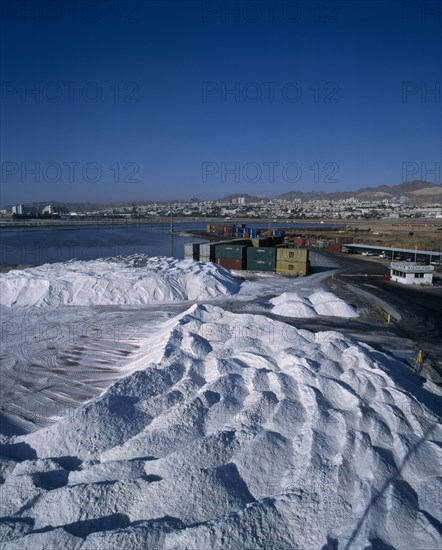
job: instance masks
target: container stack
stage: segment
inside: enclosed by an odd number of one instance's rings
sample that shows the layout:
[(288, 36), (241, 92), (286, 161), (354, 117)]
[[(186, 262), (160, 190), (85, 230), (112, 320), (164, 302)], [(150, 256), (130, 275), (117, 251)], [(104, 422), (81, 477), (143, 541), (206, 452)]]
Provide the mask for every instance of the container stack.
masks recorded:
[(234, 237), (236, 234), (236, 229), (235, 225), (226, 225), (222, 227), (222, 229), (223, 235), (226, 237)]
[(273, 245), (277, 245), (285, 243), (284, 242), (284, 236), (273, 236), (272, 239)]
[(215, 262), (216, 256), (216, 250), (217, 244), (211, 243), (203, 243), (199, 245), (199, 260), (206, 263), (211, 262)]
[(237, 236), (237, 229), (236, 225), (232, 224), (207, 224), (206, 229), (207, 233), (224, 236), (229, 237), (233, 237)]
[(276, 248), (276, 272), (294, 276), (305, 276), (308, 272), (308, 249), (303, 249)]
[(276, 248), (272, 247), (253, 247), (247, 247), (247, 269), (254, 271), (275, 271), (276, 261)]
[(219, 232), (220, 224), (208, 224), (206, 228), (207, 232), (207, 233), (214, 234), (218, 234)]
[(238, 244), (219, 244), (216, 248), (216, 263), (228, 269), (238, 270), (242, 270), (246, 268), (247, 254), (248, 245)]
[(278, 235), (267, 237), (259, 237), (245, 238), (247, 234), (257, 235), (249, 228), (241, 227), (234, 230), (236, 234), (241, 233), (243, 237), (217, 243), (204, 243), (198, 244), (186, 243), (184, 249), (184, 257), (205, 262), (213, 262), (231, 270), (243, 270), (275, 272), (296, 276), (306, 276), (309, 270), (308, 249), (304, 248), (289, 248), (280, 243), (284, 241), (284, 236)]
[(185, 243), (184, 246), (184, 259), (187, 259), (200, 260), (200, 244), (198, 243)]
[(267, 247), (272, 246), (273, 242), (271, 238), (269, 237), (264, 238), (258, 237), (256, 238), (252, 238), (251, 240), (253, 248), (254, 247)]

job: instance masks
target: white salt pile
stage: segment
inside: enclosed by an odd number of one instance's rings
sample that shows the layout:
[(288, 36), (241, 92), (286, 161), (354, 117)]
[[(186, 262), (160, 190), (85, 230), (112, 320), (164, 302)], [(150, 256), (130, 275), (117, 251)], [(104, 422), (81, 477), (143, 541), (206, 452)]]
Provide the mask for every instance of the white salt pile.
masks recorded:
[(291, 317), (306, 318), (311, 318), (320, 315), (350, 318), (357, 317), (358, 313), (354, 308), (332, 293), (321, 290), (316, 290), (306, 298), (296, 293), (292, 292), (285, 292), (269, 301), (273, 304), (272, 312), (278, 315)]
[(64, 263), (49, 264), (20, 271), (13, 271), (0, 275), (0, 304), (11, 308), (41, 306), (54, 307), (62, 305), (88, 306), (95, 305), (141, 305), (154, 302), (165, 302), (208, 299), (216, 297), (234, 295), (239, 291), (240, 283), (231, 276), (229, 272), (215, 265), (163, 257), (150, 257), (140, 254), (130, 256), (90, 261), (72, 261)]
[[(0, 537), (2, 548), (45, 548), (265, 549), (377, 548), (418, 549), (439, 548), (441, 542), (440, 429), (437, 414), (436, 388), (427, 384), (424, 389), (410, 380), (404, 390), (404, 365), (372, 349), (358, 345), (336, 332), (311, 333), (256, 315), (230, 313), (216, 306), (193, 306), (170, 325), (155, 355), (141, 344), (135, 370), (101, 395), (50, 427), (5, 441), (0, 447), (2, 469)], [(143, 349), (145, 353), (145, 367), (140, 371)]]

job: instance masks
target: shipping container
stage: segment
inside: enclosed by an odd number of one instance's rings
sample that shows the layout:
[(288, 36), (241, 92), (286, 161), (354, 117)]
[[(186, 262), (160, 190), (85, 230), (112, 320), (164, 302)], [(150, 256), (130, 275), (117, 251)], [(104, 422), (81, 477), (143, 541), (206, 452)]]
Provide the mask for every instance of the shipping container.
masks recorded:
[(199, 260), (200, 256), (200, 243), (185, 243), (184, 246), (184, 258), (186, 259), (190, 259)]
[(276, 248), (272, 247), (249, 247), (247, 250), (247, 258), (254, 259), (267, 259), (276, 261)]
[(209, 262), (207, 261), (214, 262), (215, 260), (216, 254), (216, 248), (217, 244), (213, 243), (204, 243), (199, 245), (199, 255), (200, 261)]
[(210, 228), (209, 232), (212, 234), (221, 235), (228, 234), (232, 234), (232, 236), (235, 232), (235, 225), (215, 224), (213, 224), (207, 227), (211, 227)]
[(294, 276), (306, 276), (308, 273), (308, 262), (298, 262), (294, 263), (282, 262), (276, 262), (276, 272), (279, 273), (286, 274)]
[(304, 249), (296, 248), (298, 249), (288, 248), (276, 248), (276, 258), (277, 262), (283, 261), (292, 263), (297, 262), (306, 262), (308, 259), (308, 249)]
[(342, 252), (341, 251), (341, 244), (330, 243), (327, 248), (327, 252), (330, 253), (334, 254)]
[(254, 271), (275, 271), (276, 259), (276, 249), (272, 247), (249, 247), (247, 250), (247, 269)]
[(218, 234), (222, 232), (222, 225), (218, 224), (212, 224), (208, 227), (210, 227), (209, 233), (214, 234)]
[(267, 247), (272, 245), (272, 241), (271, 238), (265, 238), (259, 237), (261, 238), (252, 238), (251, 240), (253, 248), (254, 247)]
[(298, 246), (305, 246), (307, 242), (307, 241), (305, 238), (301, 237), (294, 237), (293, 240), (294, 244), (295, 244)]
[(216, 258), (229, 259), (238, 259), (245, 260), (247, 252), (247, 245), (243, 244), (219, 244), (216, 248)]
[(247, 260), (247, 270), (254, 271), (259, 271), (274, 272), (275, 270), (275, 264), (274, 262), (270, 260), (263, 259), (261, 260)]
[(284, 242), (284, 237), (282, 236), (274, 236), (270, 238), (272, 238), (272, 241), (273, 245), (283, 244)]
[(335, 238), (336, 244), (352, 244), (353, 242), (353, 237), (341, 236), (339, 236)]
[(241, 238), (239, 239), (232, 239), (228, 241), (224, 241), (223, 243), (218, 243), (221, 244), (231, 244), (240, 245), (251, 246), (252, 244), (250, 239)]
[(227, 258), (216, 258), (216, 263), (227, 269), (232, 270), (241, 270), (245, 269), (245, 260), (243, 259)]
[(278, 257), (276, 257), (276, 264), (282, 266), (285, 264), (304, 264), (308, 263), (308, 260), (302, 259), (293, 259), (289, 260), (283, 259), (278, 259)]
[(275, 248), (271, 247), (258, 247), (260, 248), (249, 247), (247, 250), (247, 269), (254, 271), (275, 271), (276, 259), (276, 252)]

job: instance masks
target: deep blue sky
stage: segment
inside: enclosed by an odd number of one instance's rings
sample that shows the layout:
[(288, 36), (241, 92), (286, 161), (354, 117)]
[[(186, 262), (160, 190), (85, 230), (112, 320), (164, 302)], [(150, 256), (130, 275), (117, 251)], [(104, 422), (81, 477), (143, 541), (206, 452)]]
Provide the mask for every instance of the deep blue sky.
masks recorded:
[[(290, 190), (346, 190), (423, 178), (440, 184), (441, 174), (431, 172), (441, 155), (441, 2), (290, 1), (202, 2), (49, 1), (2, 1), (1, 76), (1, 204), (53, 200), (102, 202), (222, 197), (233, 192), (272, 195)], [(438, 84), (438, 96), (430, 94)]]

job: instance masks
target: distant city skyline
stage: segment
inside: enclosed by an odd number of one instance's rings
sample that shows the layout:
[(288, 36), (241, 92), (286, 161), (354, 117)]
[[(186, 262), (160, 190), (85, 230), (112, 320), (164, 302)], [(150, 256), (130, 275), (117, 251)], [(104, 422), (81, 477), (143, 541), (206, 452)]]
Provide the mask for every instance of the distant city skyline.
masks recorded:
[(231, 203), (239, 206), (262, 201), (274, 202), (283, 200), (289, 202), (294, 200), (315, 201), (338, 201), (359, 200), (371, 202), (391, 201), (396, 202), (407, 202), (411, 196), (415, 196), (419, 203), (442, 204), (442, 185), (420, 180), (415, 180), (392, 186), (385, 185), (375, 187), (371, 186), (349, 191), (336, 191), (328, 193), (312, 189), (308, 191), (290, 190), (280, 194), (265, 194), (252, 195), (245, 193), (236, 193), (228, 195), (208, 198), (190, 197), (183, 199), (178, 198), (167, 200), (126, 200), (109, 202), (69, 201), (44, 200), (38, 201), (27, 201), (20, 203), (5, 205), (12, 208), (12, 213), (22, 213), (17, 210), (19, 206), (25, 206), (33, 212), (37, 207), (55, 205), (61, 207), (65, 204), (82, 206), (86, 205), (97, 206), (106, 208), (124, 205), (162, 204), (171, 205), (180, 203), (184, 204), (199, 203)]
[(440, 2), (315, 1), (235, 2), (200, 1), (162, 2), (114, 1), (41, 3), (25, 1), (1, 3), (0, 116), (0, 156), (1, 160), (0, 205), (48, 201), (105, 203), (199, 199), (213, 199), (235, 193), (272, 196), (289, 191), (347, 191), (419, 179), (441, 184), (442, 113), (441, 108), (442, 39)]

